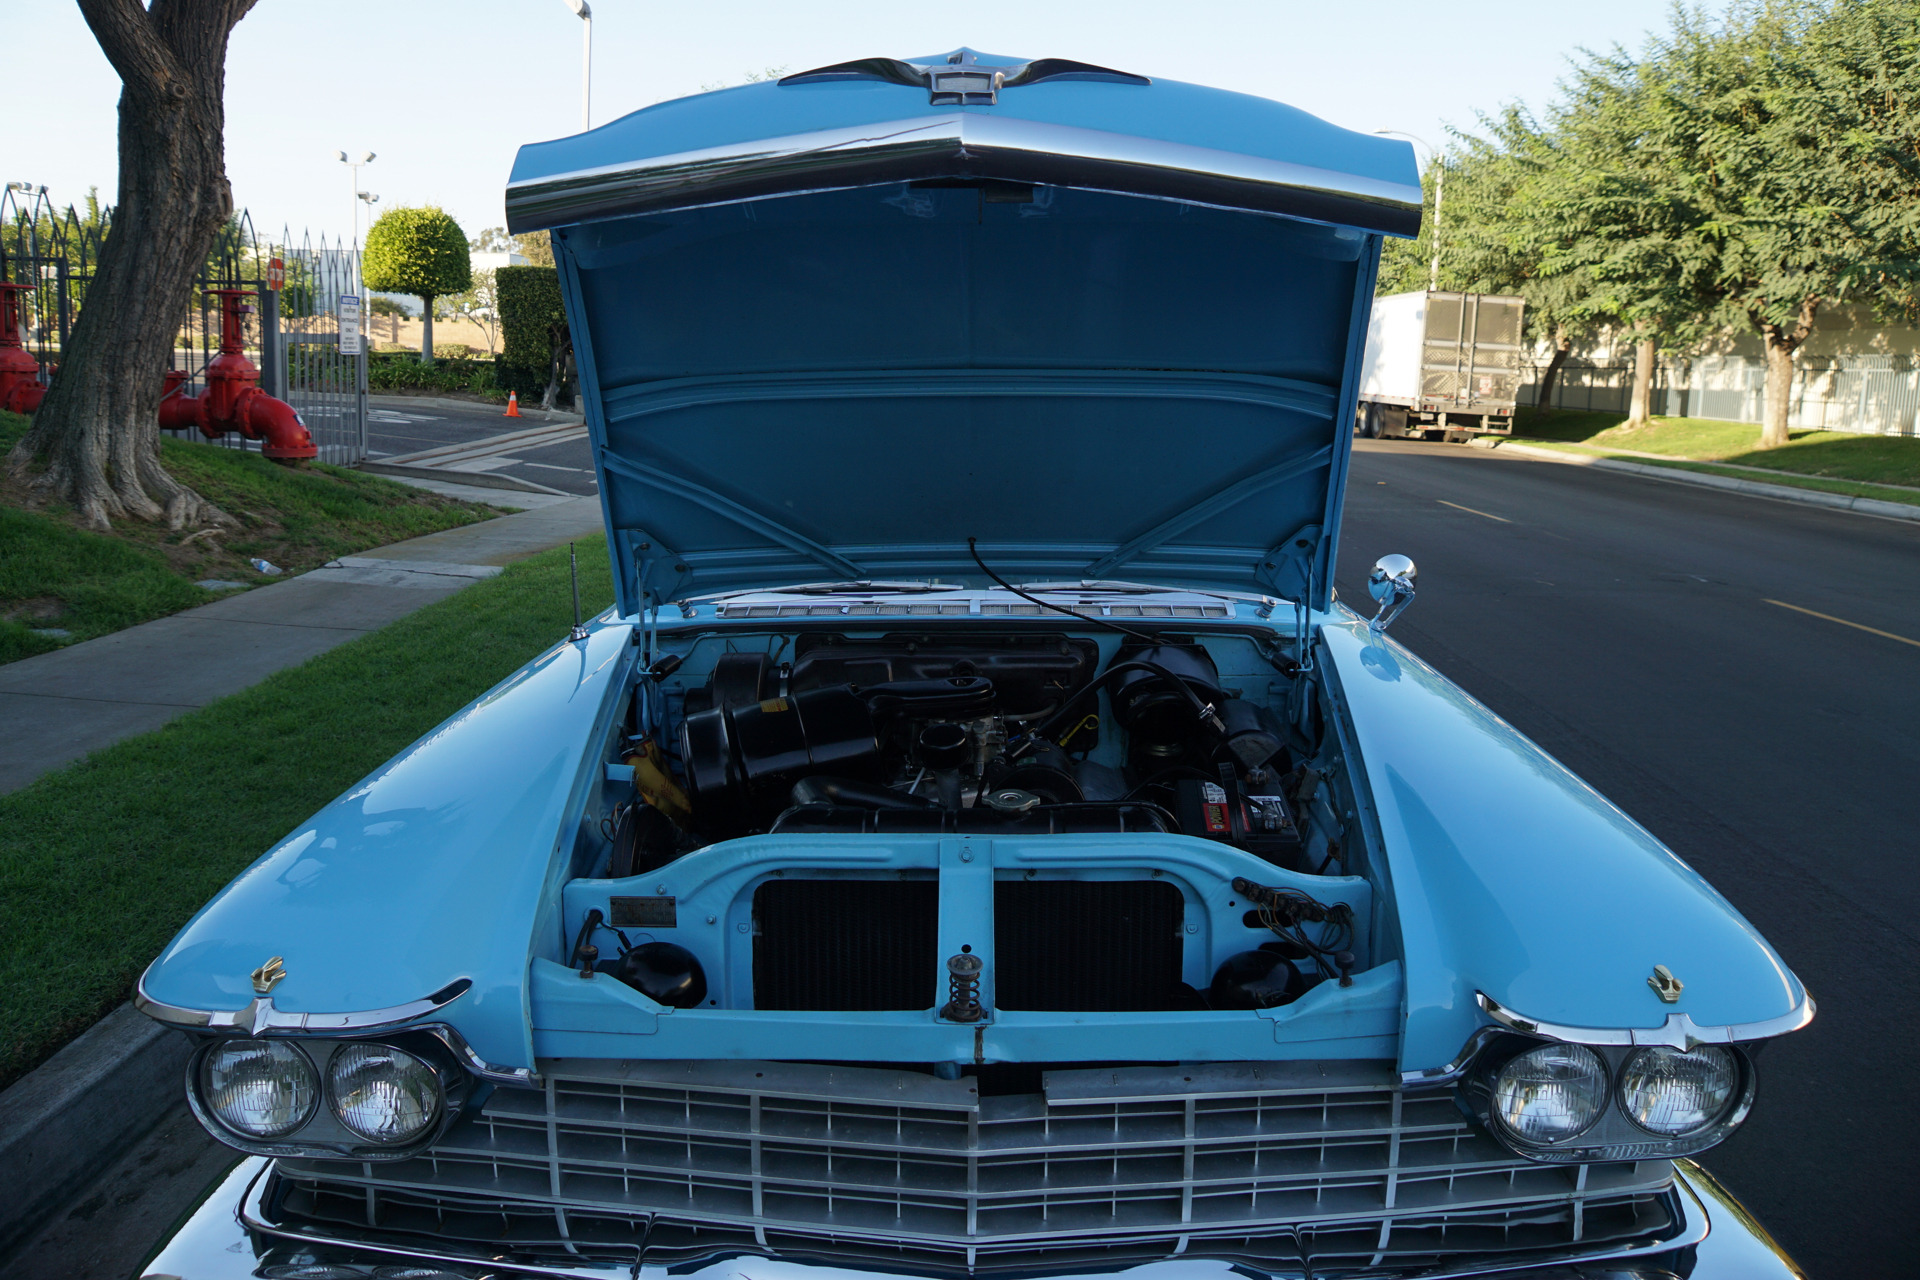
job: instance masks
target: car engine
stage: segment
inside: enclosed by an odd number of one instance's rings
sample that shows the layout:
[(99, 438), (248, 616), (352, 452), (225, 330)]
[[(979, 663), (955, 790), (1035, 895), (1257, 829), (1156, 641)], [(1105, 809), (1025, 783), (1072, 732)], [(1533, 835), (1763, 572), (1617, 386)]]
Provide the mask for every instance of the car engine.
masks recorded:
[(631, 729), (641, 776), (651, 771), (670, 798), (619, 814), (612, 873), (647, 871), (708, 842), (759, 833), (997, 832), (1030, 833), (1159, 831), (1219, 840), (1294, 870), (1308, 870), (1290, 795), (1302, 784), (1280, 723), (1267, 706), (1228, 684), (1202, 643), (1175, 638), (1122, 645), (1103, 664), (1099, 642), (1066, 633), (1009, 632), (1002, 634), (797, 634), (790, 647), (721, 653), (702, 682), (681, 689), (676, 707), (660, 685), (682, 667), (669, 659), (642, 677)]

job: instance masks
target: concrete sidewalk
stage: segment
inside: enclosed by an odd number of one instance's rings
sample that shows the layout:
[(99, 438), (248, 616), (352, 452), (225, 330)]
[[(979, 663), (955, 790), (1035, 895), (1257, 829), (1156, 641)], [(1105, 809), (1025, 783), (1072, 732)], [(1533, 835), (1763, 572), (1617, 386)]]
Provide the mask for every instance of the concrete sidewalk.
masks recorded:
[(50, 653), (0, 666), (0, 794), (10, 791), (100, 748), (143, 732), (398, 619), (536, 552), (593, 535), (604, 527), (598, 498), (576, 498), (371, 550), (293, 578)]

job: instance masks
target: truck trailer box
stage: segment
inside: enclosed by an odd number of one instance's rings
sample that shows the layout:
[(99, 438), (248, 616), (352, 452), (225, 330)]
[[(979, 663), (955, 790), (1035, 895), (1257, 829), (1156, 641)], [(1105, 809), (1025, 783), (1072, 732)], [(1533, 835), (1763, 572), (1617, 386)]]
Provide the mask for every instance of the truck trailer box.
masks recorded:
[(1357, 430), (1364, 435), (1410, 435), (1431, 432), (1456, 435), (1486, 432), (1509, 434), (1523, 368), (1521, 339), (1524, 299), (1514, 296), (1416, 290), (1374, 299), (1360, 378)]

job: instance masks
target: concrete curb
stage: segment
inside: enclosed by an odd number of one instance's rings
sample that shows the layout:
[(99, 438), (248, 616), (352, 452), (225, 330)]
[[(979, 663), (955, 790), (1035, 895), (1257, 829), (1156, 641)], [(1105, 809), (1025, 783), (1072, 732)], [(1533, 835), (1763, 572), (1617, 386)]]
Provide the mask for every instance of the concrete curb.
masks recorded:
[(422, 479), (446, 481), (474, 487), (561, 496), (569, 498), (581, 496), (508, 475), (481, 471), (462, 471), (371, 460), (360, 462), (358, 469), (363, 472), (405, 479)]
[(115, 1153), (149, 1133), (181, 1095), (183, 1072), (194, 1045), (185, 1033), (164, 1027), (137, 1012), (125, 1004), (0, 1094), (0, 1259), (4, 1259), (43, 1228), (52, 1210), (98, 1174)]
[(1497, 455), (1513, 454), (1530, 459), (1591, 467), (1637, 475), (1658, 480), (1719, 489), (1753, 496), (1818, 506), (1877, 517), (1920, 523), (1920, 506), (1747, 480), (1672, 467), (1644, 464), (1610, 458), (1586, 456), (1512, 443), (1501, 443), (1488, 448)]

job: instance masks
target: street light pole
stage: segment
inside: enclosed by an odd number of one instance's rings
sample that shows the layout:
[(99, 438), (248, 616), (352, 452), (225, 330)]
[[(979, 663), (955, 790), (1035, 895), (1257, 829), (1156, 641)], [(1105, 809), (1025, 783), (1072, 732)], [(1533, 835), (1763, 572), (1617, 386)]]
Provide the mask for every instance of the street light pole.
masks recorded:
[(1440, 260), (1440, 240), (1445, 171), (1441, 156), (1431, 143), (1413, 134), (1395, 130), (1376, 130), (1377, 135), (1402, 137), (1426, 147), (1435, 171), (1436, 182), (1432, 234), (1432, 256), (1430, 266), (1429, 292), (1435, 292), (1438, 288), (1438, 275)]
[(590, 129), (590, 93), (592, 14), (588, 0), (563, 0), (568, 6), (583, 22), (582, 122), (582, 131)]
[(341, 150), (336, 152), (338, 160), (349, 167), (352, 192), (355, 202), (351, 205), (352, 213), (352, 233), (351, 244), (357, 245), (358, 235), (359, 204), (366, 198), (359, 186), (358, 169), (376, 160), (375, 152), (367, 151), (362, 153), (357, 161), (350, 159), (347, 152)]

